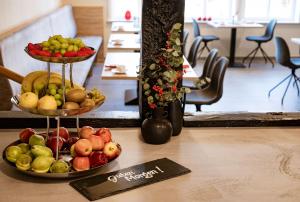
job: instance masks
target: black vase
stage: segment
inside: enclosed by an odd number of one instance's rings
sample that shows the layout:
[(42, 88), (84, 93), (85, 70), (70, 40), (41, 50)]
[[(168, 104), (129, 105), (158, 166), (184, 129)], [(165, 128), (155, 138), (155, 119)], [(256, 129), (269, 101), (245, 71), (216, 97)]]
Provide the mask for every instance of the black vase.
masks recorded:
[(170, 103), (168, 109), (168, 117), (172, 126), (173, 130), (173, 131), (172, 135), (175, 136), (179, 135), (181, 132), (183, 125), (183, 114), (182, 110), (181, 103), (179, 100), (175, 100), (175, 101)]
[(169, 141), (169, 140), (172, 135), (172, 126), (169, 120), (164, 116), (165, 112), (164, 108), (156, 108), (153, 112), (152, 117), (144, 120), (141, 129), (142, 135), (146, 143), (155, 144), (163, 144)]

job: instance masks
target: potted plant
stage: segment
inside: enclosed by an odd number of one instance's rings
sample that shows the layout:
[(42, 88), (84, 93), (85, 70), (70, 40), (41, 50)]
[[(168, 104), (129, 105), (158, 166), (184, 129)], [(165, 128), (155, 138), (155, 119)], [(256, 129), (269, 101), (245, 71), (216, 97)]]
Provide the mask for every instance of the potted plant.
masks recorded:
[[(169, 119), (174, 122), (173, 118), (179, 118), (179, 123), (174, 123), (171, 134), (172, 136), (174, 128), (180, 125), (180, 131), (176, 130), (176, 136), (180, 133), (182, 125), (182, 118), (181, 103), (180, 101), (184, 93), (190, 90), (182, 87), (182, 77), (185, 71), (183, 67), (183, 63), (184, 61), (182, 51), (182, 43), (180, 39), (181, 35), (181, 29), (182, 25), (179, 23), (175, 23), (170, 31), (166, 33), (166, 42), (164, 47), (160, 49), (157, 55), (153, 56), (152, 62), (142, 67), (142, 69), (139, 73), (139, 78), (142, 85), (142, 91), (146, 99), (147, 104), (152, 114), (152, 118), (145, 119), (142, 125), (142, 134), (146, 142), (148, 142), (147, 138), (150, 125), (155, 123), (159, 120), (164, 120), (165, 124), (168, 121), (165, 116), (167, 111), (169, 111)], [(174, 104), (180, 108), (176, 108), (177, 110), (167, 110)], [(167, 142), (170, 137), (171, 136), (163, 138), (161, 139)], [(166, 124), (163, 128), (169, 128)], [(169, 133), (169, 129), (165, 129)], [(151, 131), (151, 133), (155, 133), (155, 131)], [(161, 125), (158, 127), (162, 128)]]

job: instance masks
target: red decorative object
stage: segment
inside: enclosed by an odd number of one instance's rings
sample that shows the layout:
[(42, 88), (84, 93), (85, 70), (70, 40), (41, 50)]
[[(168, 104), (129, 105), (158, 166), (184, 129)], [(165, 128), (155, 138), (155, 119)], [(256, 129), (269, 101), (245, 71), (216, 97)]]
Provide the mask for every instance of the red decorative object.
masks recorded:
[(125, 18), (126, 20), (130, 20), (132, 16), (131, 17), (131, 13), (128, 9), (125, 13)]
[(207, 20), (210, 21), (212, 20), (212, 17), (208, 17)]
[(205, 17), (203, 17), (203, 21), (206, 21), (208, 19)]
[(200, 17), (199, 16), (197, 20), (200, 21), (203, 19)]

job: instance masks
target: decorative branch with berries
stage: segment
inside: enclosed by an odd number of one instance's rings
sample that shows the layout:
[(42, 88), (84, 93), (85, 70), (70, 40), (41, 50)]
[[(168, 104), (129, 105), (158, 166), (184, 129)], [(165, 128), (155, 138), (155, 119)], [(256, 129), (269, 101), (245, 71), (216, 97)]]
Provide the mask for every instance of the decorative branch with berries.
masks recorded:
[(175, 23), (172, 28), (166, 35), (167, 40), (164, 48), (162, 48), (149, 65), (142, 68), (141, 72), (139, 72), (139, 78), (142, 84), (143, 90), (143, 94), (146, 96), (148, 105), (151, 109), (155, 109), (156, 107), (160, 107), (167, 106), (169, 103), (181, 98), (184, 92), (188, 92), (190, 90), (185, 88), (181, 87), (181, 82), (184, 71), (182, 65), (184, 61), (182, 51), (182, 44), (180, 39), (181, 27), (182, 25), (179, 23)]

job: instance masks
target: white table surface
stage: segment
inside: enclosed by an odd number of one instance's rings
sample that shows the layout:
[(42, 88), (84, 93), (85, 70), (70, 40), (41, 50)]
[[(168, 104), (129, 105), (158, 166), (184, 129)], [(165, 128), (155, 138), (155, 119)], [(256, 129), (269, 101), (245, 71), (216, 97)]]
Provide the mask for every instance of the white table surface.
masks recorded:
[(256, 23), (246, 23), (238, 22), (234, 23), (230, 22), (219, 22), (209, 21), (211, 22), (207, 22), (207, 24), (213, 27), (218, 28), (259, 28), (263, 27), (263, 25)]
[(134, 22), (112, 22), (111, 31), (111, 32), (126, 33), (136, 33), (140, 31), (140, 24), (137, 28), (137, 26), (134, 26)]
[[(131, 52), (123, 53), (114, 53), (108, 52), (105, 60), (104, 65), (101, 76), (103, 80), (137, 80), (137, 73), (140, 63), (140, 53), (129, 53)], [(186, 74), (184, 74), (183, 79), (186, 80), (196, 80), (198, 77), (194, 70), (191, 67), (185, 58), (184, 59), (184, 65), (189, 65), (189, 67), (185, 69), (187, 70)], [(112, 72), (111, 68), (107, 68), (106, 66), (110, 66), (112, 65), (124, 65), (127, 70), (125, 74), (116, 74)]]
[[(128, 50), (135, 51), (139, 51), (141, 47), (140, 39), (141, 41), (141, 39), (139, 34), (111, 34), (109, 40), (108, 45), (108, 49), (109, 51), (114, 50), (124, 51)], [(115, 42), (116, 40), (120, 40), (121, 42), (121, 44), (120, 45), (116, 45)]]

